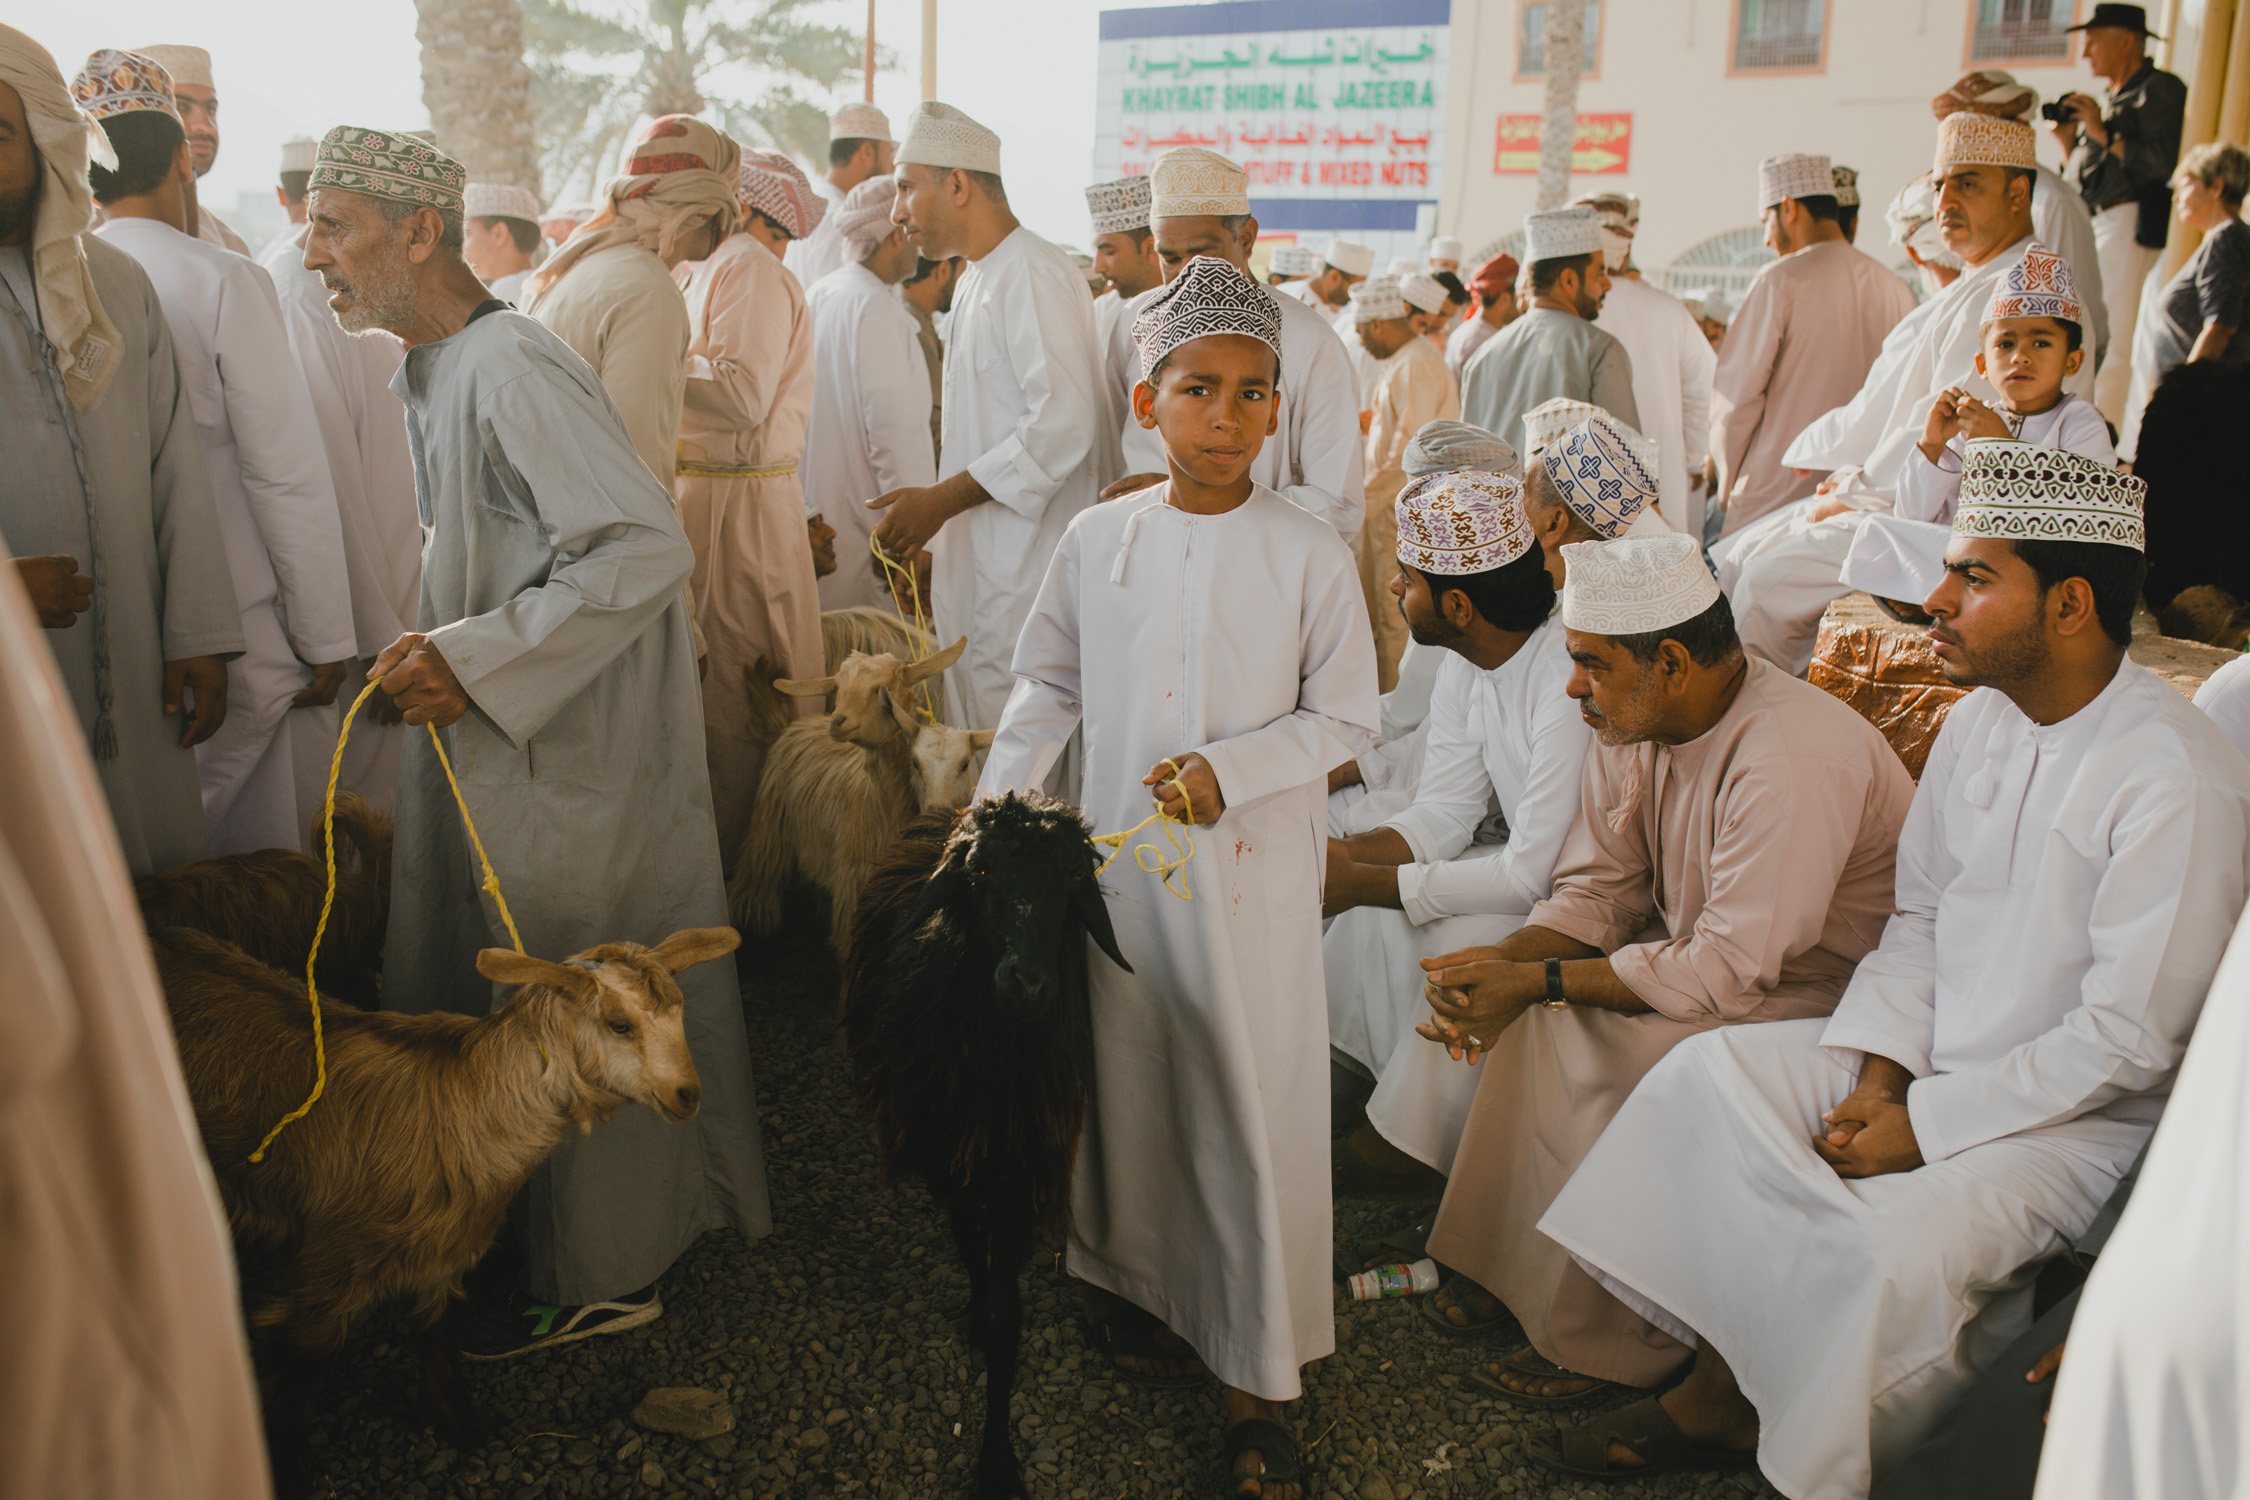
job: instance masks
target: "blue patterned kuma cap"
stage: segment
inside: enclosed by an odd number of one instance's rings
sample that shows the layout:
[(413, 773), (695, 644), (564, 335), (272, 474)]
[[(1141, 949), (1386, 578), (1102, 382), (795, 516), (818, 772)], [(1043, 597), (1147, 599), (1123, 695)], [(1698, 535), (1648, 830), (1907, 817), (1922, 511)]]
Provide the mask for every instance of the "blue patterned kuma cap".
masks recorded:
[(1193, 339), (1229, 333), (1259, 340), (1273, 350), (1278, 365), (1280, 358), (1281, 313), (1273, 295), (1226, 261), (1210, 256), (1195, 256), (1179, 274), (1150, 300), (1135, 319), (1131, 334), (1140, 353), (1142, 371), (1152, 371), (1174, 350)]
[(1640, 524), (1658, 498), (1654, 475), (1615, 425), (1603, 415), (1586, 418), (1542, 451), (1540, 459), (1548, 478), (1571, 509), (1605, 540), (1649, 532)]
[(1976, 438), (1968, 443), (1953, 531), (1954, 536), (1995, 539), (2097, 543), (2145, 551), (2144, 481), (2072, 452), (2009, 440)]

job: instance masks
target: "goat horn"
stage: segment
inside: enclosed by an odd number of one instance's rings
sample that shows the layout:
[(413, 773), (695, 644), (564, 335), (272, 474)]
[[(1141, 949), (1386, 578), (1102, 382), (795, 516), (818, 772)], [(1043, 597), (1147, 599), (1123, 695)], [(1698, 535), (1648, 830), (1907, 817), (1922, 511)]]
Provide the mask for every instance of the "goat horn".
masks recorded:
[(917, 684), (948, 669), (955, 664), (965, 649), (967, 639), (964, 635), (951, 646), (905, 668), (904, 681), (909, 685)]
[(778, 692), (792, 696), (825, 696), (835, 691), (837, 686), (837, 679), (832, 676), (814, 679), (798, 679), (776, 678), (772, 685)]
[(970, 732), (968, 738), (973, 749), (985, 749), (990, 747), (996, 736), (996, 731), (980, 730)]

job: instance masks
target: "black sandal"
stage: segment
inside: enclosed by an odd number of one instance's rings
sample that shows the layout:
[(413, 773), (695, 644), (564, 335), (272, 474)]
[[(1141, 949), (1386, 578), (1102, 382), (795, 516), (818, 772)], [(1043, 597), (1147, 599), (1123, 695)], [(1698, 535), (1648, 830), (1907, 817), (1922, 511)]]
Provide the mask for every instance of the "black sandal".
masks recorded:
[[(1635, 1480), (1670, 1472), (1738, 1472), (1757, 1468), (1754, 1451), (1709, 1448), (1696, 1444), (1681, 1431), (1655, 1397), (1650, 1397), (1599, 1417), (1584, 1425), (1558, 1429), (1551, 1443), (1535, 1435), (1524, 1442), (1526, 1455), (1547, 1470), (1580, 1478), (1614, 1482)], [(1608, 1455), (1611, 1442), (1621, 1442), (1644, 1460), (1640, 1467), (1614, 1468)]]
[[(1183, 1343), (1178, 1351), (1163, 1349), (1157, 1344), (1157, 1332), (1163, 1325), (1153, 1315), (1129, 1305), (1099, 1320), (1081, 1315), (1081, 1326), (1090, 1348), (1107, 1362), (1112, 1372), (1120, 1379), (1152, 1390), (1183, 1390), (1201, 1387), (1209, 1378), (1209, 1373), (1193, 1350)], [(1199, 1367), (1195, 1372), (1176, 1375), (1163, 1375), (1130, 1369), (1118, 1363), (1120, 1357), (1156, 1361), (1176, 1361), (1184, 1357), (1195, 1361)]]
[[(1264, 1418), (1250, 1417), (1228, 1428), (1223, 1439), (1224, 1462), (1227, 1470), (1223, 1500), (1235, 1500), (1240, 1487), (1245, 1480), (1257, 1481), (1261, 1498), (1268, 1484), (1303, 1488), (1301, 1458), (1294, 1435), (1280, 1424)], [(1242, 1452), (1256, 1450), (1265, 1463), (1262, 1474), (1235, 1470), (1235, 1461)]]
[(1506, 1337), (1520, 1337), (1521, 1330), (1516, 1318), (1503, 1304), (1495, 1317), (1462, 1325), (1453, 1323), (1438, 1304), (1439, 1296), (1452, 1291), (1454, 1304), (1466, 1314), (1469, 1310), (1457, 1288), (1465, 1284), (1474, 1285), (1464, 1277), (1456, 1275), (1448, 1278), (1431, 1296), (1418, 1299), (1420, 1314), (1427, 1323), (1447, 1336), (1455, 1338), (1480, 1338), (1497, 1332)]
[(1582, 1380), (1591, 1382), (1587, 1390), (1573, 1393), (1547, 1394), (1519, 1391), (1511, 1388), (1497, 1376), (1482, 1368), (1471, 1371), (1472, 1382), (1510, 1402), (1525, 1406), (1552, 1409), (1576, 1406), (1620, 1388), (1618, 1383), (1562, 1369), (1528, 1346), (1499, 1361), (1501, 1368), (1531, 1379), (1548, 1380)]

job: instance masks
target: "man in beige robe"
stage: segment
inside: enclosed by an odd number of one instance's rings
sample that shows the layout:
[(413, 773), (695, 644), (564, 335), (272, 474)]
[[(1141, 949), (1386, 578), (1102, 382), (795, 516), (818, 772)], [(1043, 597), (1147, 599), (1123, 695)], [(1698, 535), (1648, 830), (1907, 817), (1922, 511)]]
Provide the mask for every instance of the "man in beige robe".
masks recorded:
[(1821, 476), (1792, 470), (1782, 462), (1787, 447), (1806, 426), (1857, 394), (1890, 331), (1917, 303), (1903, 279), (1850, 244), (1839, 225), (1831, 164), (1826, 156), (1796, 154), (1769, 158), (1760, 165), (1759, 198), (1766, 243), (1781, 258), (1761, 268), (1742, 300), (1720, 349), (1710, 407), (1710, 442), (1728, 534), (1812, 492)]
[(1441, 349), (1426, 336), (1441, 325), (1446, 307), (1445, 288), (1428, 275), (1373, 278), (1354, 286), (1350, 293), (1357, 340), (1383, 366), (1365, 446), (1366, 516), (1358, 544), (1361, 578), (1375, 635), (1379, 690), (1387, 693), (1397, 686), (1399, 661), (1409, 637), (1406, 622), (1388, 588), (1398, 568), (1394, 501), (1407, 482), (1402, 459), (1409, 441), (1429, 422), (1459, 418), (1459, 401)]
[(1539, 1398), (1585, 1393), (1600, 1380), (1647, 1385), (1681, 1362), (1681, 1346), (1612, 1297), (1534, 1226), (1644, 1073), (1680, 1041), (1714, 1026), (1827, 1015), (1860, 959), (1877, 944), (1891, 909), (1895, 847), (1914, 787), (1881, 734), (1834, 698), (1741, 653), (1729, 608), (1690, 538), (1677, 535), (1566, 545), (1562, 618), (1576, 669), (1568, 686), (1598, 737), (1585, 762), (1581, 808), (1554, 870), (1553, 893), (1504, 944), (1426, 960), (1434, 1018), (1423, 1034), (1482, 1061), (1484, 1071), (1429, 1243), (1430, 1254), (1476, 1284), (1448, 1288), (1449, 1318), (1477, 1323), (1513, 1312), (1533, 1345), (1491, 1373), (1501, 1388)]
[[(0, 547), (0, 955), (10, 979), (0, 994), (0, 1090), (8, 1125), (0, 1134), (0, 1200), (8, 1204), (0, 1244), (0, 1311), (10, 1327), (10, 1357), (0, 1365), (0, 1495), (30, 1497), (133, 1497), (137, 1500), (262, 1500), (270, 1491), (230, 1245), (202, 1152), (123, 858), (65, 689), (5, 549)], [(22, 34), (0, 26), (0, 75), (25, 54)]]
[(803, 290), (781, 254), (820, 223), (828, 208), (798, 168), (777, 151), (744, 152), (739, 172), (742, 227), (705, 260), (676, 268), (691, 326), (676, 495), (684, 528), (696, 554), (692, 591), (708, 654), (703, 696), (706, 742), (722, 858), (730, 867), (747, 829), (764, 753), (747, 693), (748, 675), (762, 658), (787, 677), (814, 677), (824, 673), (817, 586), (798, 472), (812, 406), (814, 378), (812, 330)]

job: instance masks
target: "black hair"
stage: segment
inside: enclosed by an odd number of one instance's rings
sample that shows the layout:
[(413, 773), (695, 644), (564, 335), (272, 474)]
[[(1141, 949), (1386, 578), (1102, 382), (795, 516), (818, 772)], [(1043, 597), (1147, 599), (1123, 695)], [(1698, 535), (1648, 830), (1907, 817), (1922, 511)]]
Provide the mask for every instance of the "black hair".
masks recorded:
[(89, 178), (95, 200), (105, 206), (123, 198), (139, 196), (155, 190), (169, 176), (179, 147), (186, 139), (181, 123), (171, 115), (155, 110), (137, 110), (108, 117), (101, 122), (119, 164), (114, 170), (90, 163)]
[(1449, 302), (1468, 302), (1472, 299), (1469, 290), (1454, 272), (1440, 270), (1429, 273), (1432, 279), (1439, 283), (1447, 293)]
[(743, 205), (745, 212), (791, 241), (799, 238), (790, 228), (771, 215), (754, 206)]
[(1804, 195), (1795, 199), (1801, 209), (1816, 221), (1829, 222), (1839, 222), (1841, 208), (1834, 194)]
[(2132, 620), (2147, 572), (2146, 553), (2126, 546), (2094, 542), (2016, 539), (2012, 543), (2016, 556), (2028, 566), (2038, 580), (2043, 594), (2070, 577), (2084, 578), (2093, 594), (2097, 620), (2110, 640), (2121, 649), (2130, 645)]
[(279, 187), (291, 203), (302, 202), (308, 194), (311, 171), (284, 171), (279, 174)]
[(857, 153), (860, 147), (871, 143), (875, 138), (857, 137), (833, 139), (829, 144), (828, 152), (830, 169), (839, 168), (848, 164)]
[[(1153, 237), (1153, 230), (1146, 225), (1125, 230), (1109, 231), (1104, 234), (1114, 234), (1121, 233), (1129, 236), (1137, 249), (1144, 249)], [(1097, 235), (1097, 239), (1104, 237)]]
[(1002, 176), (996, 173), (971, 170), (963, 168), (964, 174), (981, 189), (991, 201), (1004, 208), (1009, 204)]
[[(925, 280), (936, 273), (947, 262), (943, 260), (933, 260), (918, 254), (916, 267), (913, 273), (905, 279), (904, 284), (915, 284)], [(956, 259), (959, 257), (950, 257), (946, 259)]]
[(1466, 575), (1435, 575), (1416, 568), (1435, 606), (1447, 592), (1459, 591), (1467, 597), (1479, 617), (1498, 630), (1531, 631), (1546, 621), (1555, 607), (1555, 591), (1541, 551), (1534, 545), (1519, 557), (1496, 568)]
[[(441, 217), (441, 232), (438, 246), (458, 257), (464, 245), (464, 219), (458, 211), (433, 210)], [(372, 200), (386, 224), (396, 226), (427, 205), (416, 205), (385, 197), (376, 197)]]
[(1836, 221), (1848, 240), (1854, 238), (1860, 213), (1860, 205), (1839, 205)]
[(1550, 291), (1561, 274), (1566, 271), (1576, 270), (1583, 280), (1598, 252), (1589, 252), (1575, 256), (1557, 257), (1533, 262), (1531, 266), (1531, 285), (1534, 295), (1543, 295)]
[(1613, 637), (1643, 666), (1654, 661), (1664, 640), (1677, 641), (1698, 666), (1714, 667), (1728, 660), (1741, 650), (1730, 603), (1723, 592), (1713, 603), (1696, 616), (1660, 630)]
[(496, 222), (506, 226), (512, 243), (518, 252), (527, 255), (532, 254), (538, 247), (541, 237), (540, 231), (536, 223), (512, 216), (491, 215), (477, 217), (475, 221), (480, 227), (488, 227)]

